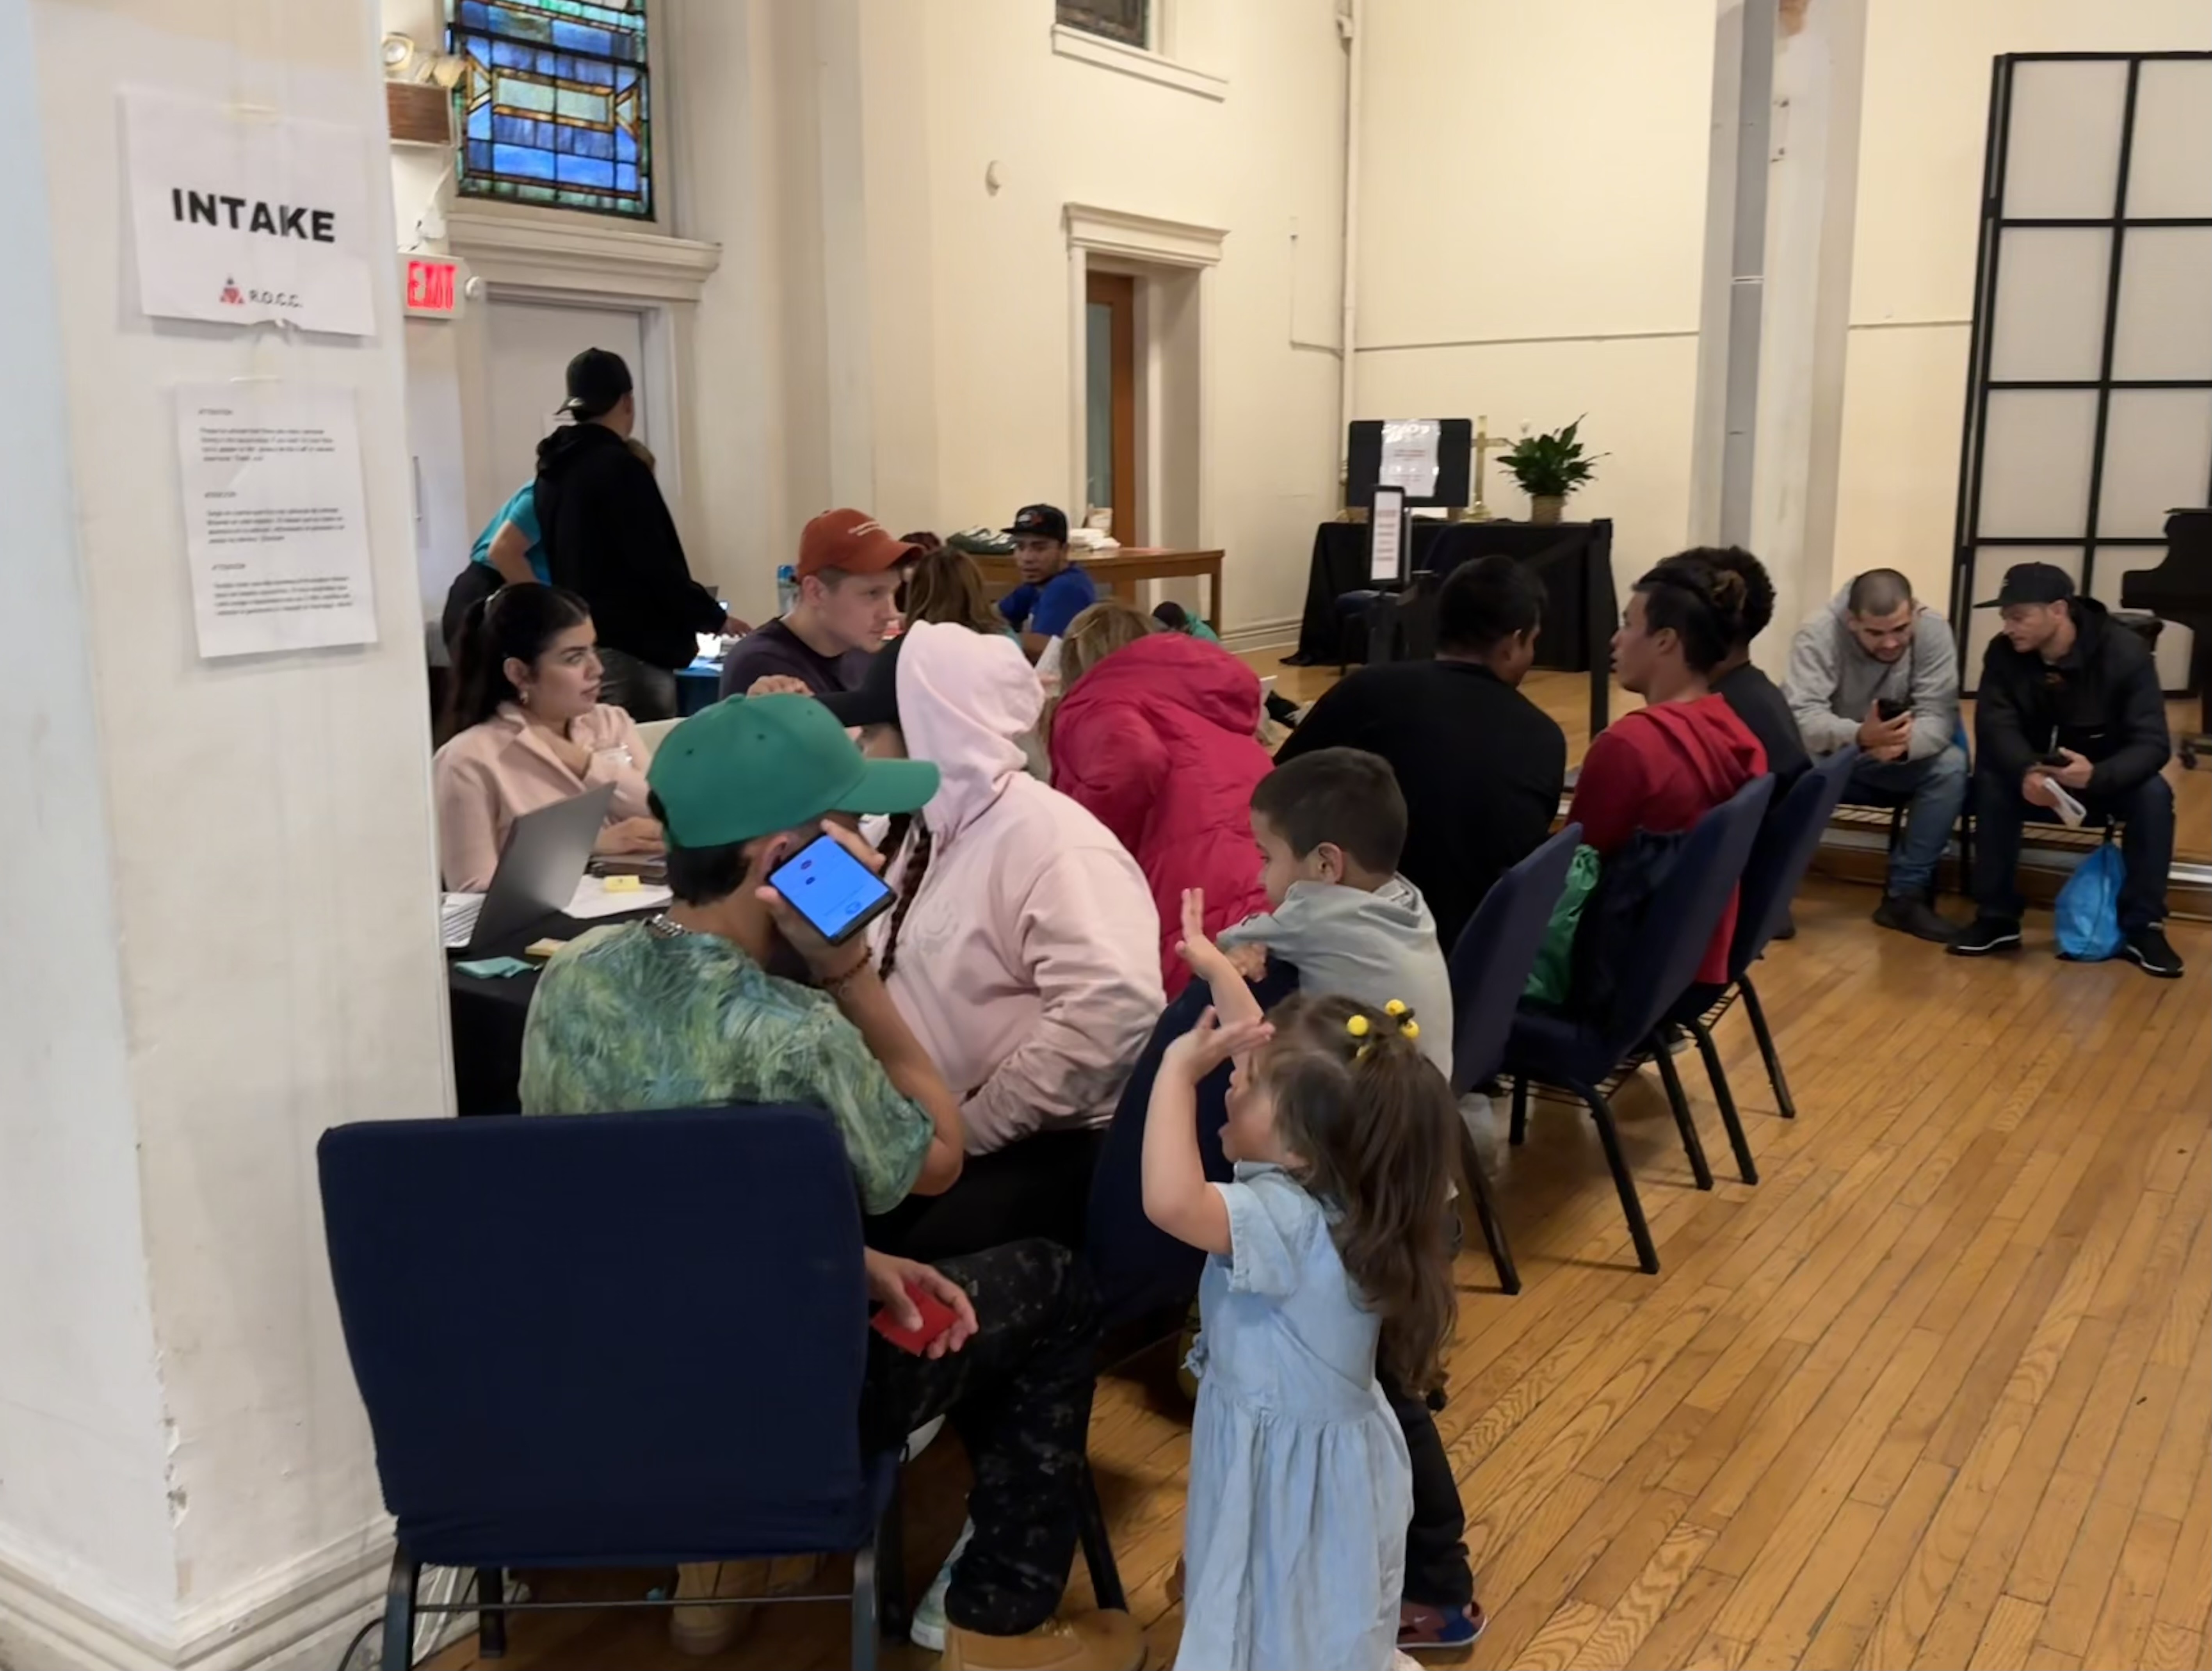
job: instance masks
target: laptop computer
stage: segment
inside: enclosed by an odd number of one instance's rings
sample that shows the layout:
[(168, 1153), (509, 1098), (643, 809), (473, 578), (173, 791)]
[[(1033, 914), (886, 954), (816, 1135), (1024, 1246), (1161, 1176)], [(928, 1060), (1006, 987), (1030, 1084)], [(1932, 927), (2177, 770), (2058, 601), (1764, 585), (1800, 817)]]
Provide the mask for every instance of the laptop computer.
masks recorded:
[(564, 913), (576, 894), (606, 818), (615, 786), (607, 783), (517, 818), (509, 829), (489, 888), (477, 908), (464, 944), (455, 945), (466, 921), (447, 917), (445, 937), (448, 949), (482, 953), (549, 917)]

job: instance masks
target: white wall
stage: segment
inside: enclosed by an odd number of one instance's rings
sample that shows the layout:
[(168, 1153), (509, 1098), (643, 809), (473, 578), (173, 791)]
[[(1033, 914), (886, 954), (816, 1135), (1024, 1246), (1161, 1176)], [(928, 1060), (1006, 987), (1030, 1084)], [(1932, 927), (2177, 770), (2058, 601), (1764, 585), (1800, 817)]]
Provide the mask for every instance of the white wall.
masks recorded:
[[(739, 607), (762, 608), (808, 516), (854, 498), (898, 528), (1001, 524), (1024, 501), (1066, 499), (1070, 488), (1068, 258), (1063, 210), (1071, 201), (1228, 230), (1223, 258), (1210, 275), (1212, 488), (1204, 527), (1229, 554), (1225, 585), (1232, 623), (1287, 619), (1300, 608), (1314, 524), (1334, 510), (1336, 360), (1330, 351), (1340, 255), (1343, 58), (1330, 0), (1176, 0), (1171, 46), (1176, 58), (1229, 82), (1221, 101), (1055, 55), (1042, 0), (828, 0), (805, 8), (735, 0), (668, 10), (687, 98), (676, 111), (681, 234), (721, 243), (724, 257), (697, 309), (696, 441), (713, 461), (698, 501), (727, 593)], [(1291, 345), (1293, 300), (1330, 335), (1320, 349)], [(994, 196), (983, 181), (994, 161), (1004, 183)]]
[(1971, 327), (1978, 199), (1982, 180), (1991, 58), (2006, 52), (2203, 49), (2212, 46), (2212, 9), (2204, 0), (1869, 0), (1857, 221), (1835, 568), (1838, 584), (1869, 567), (1894, 566), (1911, 577), (1923, 597), (1944, 607), (1949, 586)]
[[(35, 877), (76, 920), (47, 933), (90, 953), (31, 966), (88, 1018), (73, 1048), (9, 1086), (6, 1118), (34, 1121), (50, 1148), (10, 1146), (6, 1170), (52, 1158), (27, 1181), (62, 1212), (73, 1186), (100, 1198), (76, 1230), (34, 1213), (35, 1262), (7, 1261), (0, 1292), (45, 1283), (27, 1318), (75, 1317), (87, 1334), (59, 1362), (64, 1372), (111, 1376), (112, 1467), (82, 1468), (58, 1510), (0, 1497), (0, 1586), (40, 1585), (111, 1616), (110, 1590), (146, 1604), (133, 1628), (162, 1661), (241, 1650), (232, 1632), (258, 1625), (304, 1638), (344, 1624), (374, 1583), (382, 1522), (365, 1426), (330, 1299), (312, 1152), (322, 1129), (349, 1120), (443, 1113), (451, 1106), (428, 801), (425, 689), (404, 438), (402, 329), (397, 264), (383, 257), (374, 339), (302, 337), (149, 320), (135, 312), (113, 88), (143, 84), (359, 123), (364, 173), (385, 175), (373, 0), (289, 0), (284, 7), (214, 10), (179, 0), (33, 0), (37, 90), (51, 216), (14, 216), (19, 264), (45, 263), (55, 275), (67, 445), (77, 547), (72, 582), (50, 574), (13, 629), (53, 665), (9, 700), (40, 705), (0, 738), (0, 772), (15, 782), (56, 775), (51, 751), (66, 746), (79, 786), (42, 804)], [(173, 386), (253, 374), (351, 387), (358, 403), (380, 644), (211, 664), (196, 655), (176, 463)], [(152, 1326), (143, 1348), (126, 1349), (127, 1299), (101, 1286), (136, 1265)], [(39, 1047), (12, 1004), (3, 1019), (9, 1073)], [(160, 1573), (137, 1518), (150, 1490), (167, 1552)], [(374, 250), (395, 247), (385, 198), (375, 193)], [(118, 1188), (135, 1144), (135, 1199)], [(158, 1370), (159, 1409), (148, 1409), (144, 1376)], [(6, 0), (0, 15), (20, 26), (24, 0)]]
[[(1532, 6), (1497, 0), (1368, 0), (1358, 241), (1357, 407), (1359, 417), (1489, 416), (1493, 434), (1555, 428), (1584, 414), (1587, 445), (1607, 456), (1567, 514), (1615, 519), (1615, 569), (1626, 579), (1683, 544), (1688, 525), (1715, 17), (1714, 0), (1589, 0), (1570, 6)], [(1500, 514), (1526, 516), (1526, 501), (1493, 465), (1489, 501)]]

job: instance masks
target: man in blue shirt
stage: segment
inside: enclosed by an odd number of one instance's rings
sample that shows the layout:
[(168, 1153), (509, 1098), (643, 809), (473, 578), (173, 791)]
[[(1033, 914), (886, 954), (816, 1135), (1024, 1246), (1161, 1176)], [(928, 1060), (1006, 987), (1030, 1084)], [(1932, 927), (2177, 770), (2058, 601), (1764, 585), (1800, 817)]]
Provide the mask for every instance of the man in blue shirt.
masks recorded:
[(1063, 635), (1076, 616), (1097, 599), (1095, 583), (1070, 557), (1067, 520), (1063, 511), (1047, 504), (1024, 507), (1005, 532), (1015, 541), (1015, 556), (1023, 583), (999, 603), (1000, 612), (1021, 635), (1024, 649), (1034, 661), (1051, 638)]

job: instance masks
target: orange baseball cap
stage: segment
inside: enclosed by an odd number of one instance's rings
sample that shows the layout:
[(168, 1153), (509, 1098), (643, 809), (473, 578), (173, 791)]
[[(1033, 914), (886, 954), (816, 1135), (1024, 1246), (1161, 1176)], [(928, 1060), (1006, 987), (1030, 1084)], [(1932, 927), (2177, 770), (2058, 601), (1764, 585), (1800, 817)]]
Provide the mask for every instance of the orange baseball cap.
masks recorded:
[(890, 534), (883, 525), (864, 512), (854, 509), (835, 509), (811, 519), (802, 532), (796, 571), (800, 577), (831, 568), (851, 574), (880, 574), (921, 553), (919, 548)]

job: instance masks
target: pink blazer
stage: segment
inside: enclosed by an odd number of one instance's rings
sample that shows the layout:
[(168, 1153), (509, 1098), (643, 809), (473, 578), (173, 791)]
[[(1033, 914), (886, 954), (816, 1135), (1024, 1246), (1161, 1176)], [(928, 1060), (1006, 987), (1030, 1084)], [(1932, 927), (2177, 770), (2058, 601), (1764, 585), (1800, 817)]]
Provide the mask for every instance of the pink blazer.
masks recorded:
[(538, 735), (520, 708), (509, 702), (491, 718), (459, 734), (437, 751), (433, 763), (441, 871), (447, 890), (477, 892), (488, 888), (509, 827), (517, 817), (607, 782), (615, 785), (609, 822), (647, 816), (647, 750), (630, 715), (622, 708), (601, 703), (571, 723), (570, 738), (593, 751), (589, 767), (581, 777), (564, 764)]

